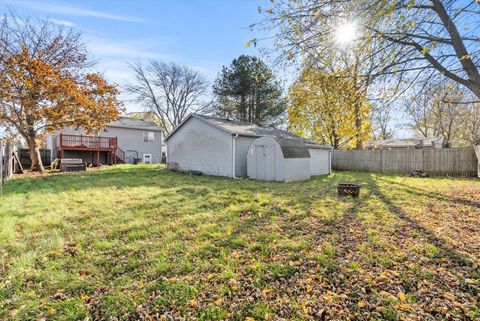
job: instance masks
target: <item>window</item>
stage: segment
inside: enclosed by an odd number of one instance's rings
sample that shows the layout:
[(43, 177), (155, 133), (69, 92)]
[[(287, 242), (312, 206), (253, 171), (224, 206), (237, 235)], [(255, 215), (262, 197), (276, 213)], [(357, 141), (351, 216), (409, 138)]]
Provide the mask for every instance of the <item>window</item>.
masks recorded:
[(144, 132), (144, 142), (154, 142), (154, 132)]

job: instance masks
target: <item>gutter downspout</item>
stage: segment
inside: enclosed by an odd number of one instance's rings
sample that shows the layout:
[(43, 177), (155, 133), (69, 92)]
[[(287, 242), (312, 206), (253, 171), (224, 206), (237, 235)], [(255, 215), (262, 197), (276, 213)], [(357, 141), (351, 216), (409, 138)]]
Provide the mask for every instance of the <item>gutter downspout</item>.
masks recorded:
[(237, 134), (233, 135), (232, 133), (232, 178), (237, 179), (237, 177), (235, 175), (235, 165), (236, 159), (235, 160), (236, 153), (235, 155), (236, 146), (235, 141), (236, 143), (236, 139), (239, 135)]
[(333, 149), (332, 147), (329, 151), (329, 174), (333, 173), (332, 172), (332, 161), (333, 153)]

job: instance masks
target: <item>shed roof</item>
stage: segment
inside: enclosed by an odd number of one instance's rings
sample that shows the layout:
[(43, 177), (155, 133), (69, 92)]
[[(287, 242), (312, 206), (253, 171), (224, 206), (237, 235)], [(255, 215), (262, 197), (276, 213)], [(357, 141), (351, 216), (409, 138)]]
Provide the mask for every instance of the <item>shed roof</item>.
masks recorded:
[(119, 117), (118, 119), (107, 124), (107, 127), (126, 128), (133, 129), (137, 129), (153, 131), (162, 131), (162, 128), (155, 123), (154, 121), (136, 118), (126, 117)]
[(281, 137), (272, 137), (279, 145), (282, 151), (284, 158), (310, 158), (310, 153), (304, 142), (294, 139)]
[[(316, 146), (322, 147), (314, 142), (296, 135), (287, 131), (273, 127), (261, 126), (245, 122), (237, 121), (211, 116), (201, 115), (192, 113), (164, 139), (167, 140), (185, 123), (192, 117), (203, 121), (229, 134), (242, 136), (255, 137), (271, 137), (275, 139), (280, 146), (283, 154), (285, 158), (301, 158), (310, 157), (309, 153), (308, 148), (315, 148), (310, 146)], [(310, 145), (307, 149), (306, 144)]]

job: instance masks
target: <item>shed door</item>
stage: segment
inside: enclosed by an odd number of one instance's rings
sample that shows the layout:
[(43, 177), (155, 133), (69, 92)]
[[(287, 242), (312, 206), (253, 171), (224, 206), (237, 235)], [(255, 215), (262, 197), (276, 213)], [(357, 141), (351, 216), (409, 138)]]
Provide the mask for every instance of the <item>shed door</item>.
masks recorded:
[(275, 165), (274, 152), (274, 147), (272, 146), (256, 145), (255, 148), (256, 172), (256, 179), (260, 180), (269, 181), (275, 181), (275, 173), (274, 169)]
[(264, 159), (265, 170), (264, 168), (265, 175), (264, 180), (267, 181), (274, 181), (275, 179), (274, 170), (275, 166), (274, 151), (274, 147), (272, 146), (264, 146), (264, 153), (265, 161)]
[(255, 159), (256, 173), (255, 178), (259, 180), (263, 180), (264, 178), (264, 159), (263, 154), (264, 146), (260, 145), (256, 145), (255, 148)]

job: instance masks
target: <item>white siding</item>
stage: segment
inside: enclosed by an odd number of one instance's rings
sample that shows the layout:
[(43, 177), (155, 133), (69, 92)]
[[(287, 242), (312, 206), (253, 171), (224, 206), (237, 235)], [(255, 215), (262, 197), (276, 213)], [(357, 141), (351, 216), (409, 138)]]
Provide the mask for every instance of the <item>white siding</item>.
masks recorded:
[(331, 153), (329, 150), (319, 149), (309, 149), (310, 154), (311, 158), (310, 157), (311, 176), (330, 174), (331, 171), (330, 166), (331, 162), (330, 159)]
[(247, 160), (248, 150), (251, 144), (255, 139), (255, 138), (243, 136), (240, 136), (235, 139), (235, 173), (236, 177), (247, 177)]
[(296, 181), (306, 180), (310, 179), (310, 158), (288, 158), (284, 160), (285, 172), (285, 182)]
[(248, 177), (251, 179), (261, 179), (261, 173), (257, 173), (257, 162), (256, 155), (255, 146), (274, 146), (274, 157), (270, 160), (272, 163), (268, 165), (274, 172), (275, 181), (285, 181), (284, 164), (285, 164), (283, 155), (280, 146), (273, 138), (269, 137), (262, 137), (254, 140), (250, 145), (247, 157), (247, 167)]
[(168, 153), (167, 158), (167, 163), (177, 163), (182, 170), (197, 170), (209, 175), (226, 176), (232, 176), (232, 136), (198, 119), (192, 117), (182, 126), (167, 140)]

